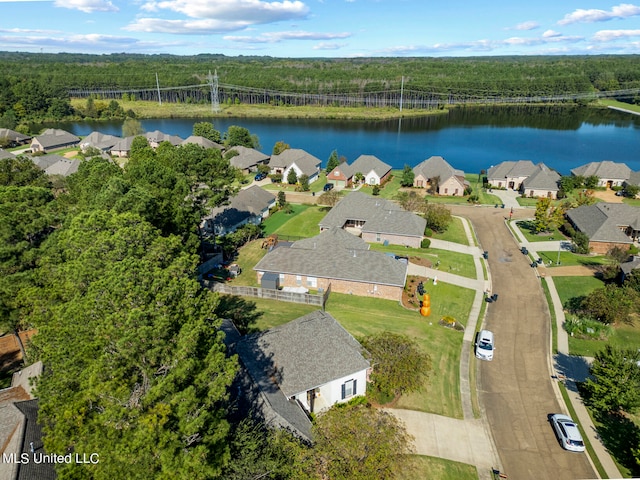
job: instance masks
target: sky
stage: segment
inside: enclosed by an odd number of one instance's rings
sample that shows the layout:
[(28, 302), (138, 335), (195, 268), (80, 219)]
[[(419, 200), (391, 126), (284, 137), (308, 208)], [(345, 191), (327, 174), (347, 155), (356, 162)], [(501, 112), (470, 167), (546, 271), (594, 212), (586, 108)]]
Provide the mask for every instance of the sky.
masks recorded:
[(448, 57), (514, 55), (640, 54), (640, 4), (587, 0), (494, 0), (485, 2), (465, 0), (192, 0), (146, 1), (88, 0), (10, 1), (0, 0), (0, 51), (57, 53), (62, 52), (100, 54), (127, 53), (189, 55), (207, 53), (231, 56), (250, 55), (296, 58), (319, 57)]

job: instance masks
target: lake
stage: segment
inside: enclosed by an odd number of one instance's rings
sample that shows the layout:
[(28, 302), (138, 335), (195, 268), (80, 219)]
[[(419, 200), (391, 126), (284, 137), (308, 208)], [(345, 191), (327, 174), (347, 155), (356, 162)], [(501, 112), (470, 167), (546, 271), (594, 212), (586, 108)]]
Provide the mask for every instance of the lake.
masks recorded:
[[(185, 138), (191, 135), (194, 122), (211, 121), (216, 129), (224, 133), (230, 125), (240, 125), (258, 136), (263, 153), (270, 154), (276, 141), (283, 141), (293, 148), (301, 148), (321, 159), (324, 165), (334, 149), (351, 163), (361, 154), (374, 155), (394, 168), (400, 169), (406, 164), (413, 166), (430, 156), (440, 155), (454, 167), (469, 173), (475, 173), (506, 160), (530, 160), (536, 163), (542, 162), (564, 175), (569, 174), (571, 169), (590, 162), (608, 160), (627, 164), (634, 171), (640, 170), (640, 116), (611, 110), (558, 107), (497, 107), (491, 108), (456, 109), (446, 114), (387, 121), (347, 121), (343, 120), (214, 118), (208, 119), (154, 119), (140, 120), (146, 132), (158, 130)], [(114, 135), (122, 135), (122, 121), (58, 123), (54, 126), (83, 137), (95, 130)]]

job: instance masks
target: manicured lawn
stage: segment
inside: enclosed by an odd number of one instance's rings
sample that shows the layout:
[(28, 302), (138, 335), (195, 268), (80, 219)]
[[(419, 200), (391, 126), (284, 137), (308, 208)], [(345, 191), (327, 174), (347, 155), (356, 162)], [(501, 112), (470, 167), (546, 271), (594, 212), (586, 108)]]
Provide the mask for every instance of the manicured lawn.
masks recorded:
[(458, 243), (465, 245), (469, 245), (469, 242), (463, 226), (463, 220), (457, 217), (453, 217), (451, 222), (448, 227), (446, 231), (441, 233), (434, 233), (432, 237), (436, 239)]
[[(402, 170), (392, 170), (390, 179), (382, 186), (378, 188), (380, 188), (379, 192), (379, 196), (386, 199), (393, 200), (401, 187), (400, 183), (402, 174)], [(373, 194), (373, 186), (362, 186), (360, 189), (361, 192), (371, 195)]]
[[(594, 266), (605, 265), (608, 261), (605, 256), (597, 255), (580, 255), (564, 250), (560, 250), (560, 266)], [(548, 267), (553, 267), (557, 266), (558, 255), (558, 251), (543, 251), (538, 253)], [(552, 265), (548, 265), (550, 261)]]
[(563, 307), (570, 298), (585, 296), (595, 289), (604, 286), (604, 282), (596, 277), (554, 277), (553, 280), (555, 286)]
[(604, 348), (608, 344), (615, 347), (626, 348), (638, 348), (640, 345), (640, 321), (636, 320), (633, 325), (625, 324), (619, 324), (613, 328), (613, 334), (609, 336), (607, 341), (579, 339), (569, 336), (569, 346), (570, 354), (593, 357), (596, 353)]
[(531, 221), (525, 221), (527, 220), (515, 222), (517, 226), (522, 233), (529, 242), (552, 241), (568, 241), (567, 237), (560, 232), (556, 227), (551, 231), (538, 234), (533, 232), (533, 226)]
[(292, 204), (292, 213), (288, 214), (283, 211), (278, 211), (272, 215), (263, 222), (265, 236), (274, 233), (284, 236), (307, 238), (314, 236), (320, 233), (318, 224), (329, 211), (328, 207), (306, 205)]
[(431, 260), (434, 265), (439, 261), (440, 263), (437, 268), (441, 271), (447, 272), (470, 278), (476, 278), (475, 266), (473, 257), (467, 254), (432, 248), (425, 249), (407, 248), (402, 246), (394, 245), (370, 244), (371, 250), (393, 253), (397, 255), (410, 256), (415, 256)]
[(239, 265), (243, 272), (237, 277), (229, 282), (232, 285), (259, 286), (256, 273), (253, 268), (263, 256), (267, 253), (266, 249), (261, 248), (264, 239), (257, 239), (245, 245), (240, 249), (240, 253), (235, 261)]
[(422, 480), (426, 479), (439, 480), (477, 480), (479, 475), (475, 466), (452, 461), (435, 457), (415, 455), (411, 458), (415, 470), (400, 477), (399, 480)]
[[(269, 191), (277, 190), (275, 191), (296, 192), (296, 184), (288, 184), (286, 178), (283, 178), (282, 183), (268, 183), (262, 187)], [(309, 191), (318, 193), (323, 191), (324, 186), (326, 183), (326, 174), (323, 172), (321, 172), (317, 180), (309, 184)]]

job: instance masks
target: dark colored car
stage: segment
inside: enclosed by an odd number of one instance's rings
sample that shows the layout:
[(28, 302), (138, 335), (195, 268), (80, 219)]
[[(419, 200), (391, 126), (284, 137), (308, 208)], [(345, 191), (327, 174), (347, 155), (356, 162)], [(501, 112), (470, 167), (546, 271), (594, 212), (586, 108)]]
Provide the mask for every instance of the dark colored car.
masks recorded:
[(334, 184), (330, 183), (328, 183), (324, 185), (323, 190), (326, 191), (324, 192), (329, 191), (334, 188)]
[(260, 181), (267, 177), (266, 173), (259, 172), (261, 173), (257, 173), (254, 178), (255, 178), (255, 181)]

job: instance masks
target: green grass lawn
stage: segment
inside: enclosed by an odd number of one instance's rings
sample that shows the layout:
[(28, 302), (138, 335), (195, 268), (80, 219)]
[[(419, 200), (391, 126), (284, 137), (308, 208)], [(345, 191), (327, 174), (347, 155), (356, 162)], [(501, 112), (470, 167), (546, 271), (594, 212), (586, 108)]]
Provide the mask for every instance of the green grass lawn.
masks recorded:
[(426, 479), (439, 480), (478, 480), (478, 474), (476, 466), (461, 463), (439, 458), (419, 455), (414, 455), (410, 458), (413, 463), (413, 471), (399, 477), (399, 480), (422, 480)]
[(567, 237), (560, 232), (556, 227), (551, 231), (538, 234), (533, 232), (533, 225), (531, 221), (525, 220), (516, 222), (516, 224), (519, 229), (525, 237), (527, 241), (531, 242), (550, 241), (568, 241)]
[[(283, 178), (283, 183), (268, 183), (263, 186), (264, 189), (272, 191), (296, 192), (296, 184), (288, 184), (286, 178)], [(309, 192), (321, 193), (326, 183), (326, 174), (322, 171), (319, 176), (318, 180), (309, 184)]]
[(463, 225), (463, 220), (458, 217), (453, 217), (451, 222), (448, 227), (447, 230), (441, 233), (434, 233), (432, 237), (436, 239), (458, 243), (465, 245), (470, 245)]
[(309, 238), (320, 233), (318, 224), (329, 211), (329, 207), (307, 205), (291, 204), (292, 213), (286, 213), (283, 211), (276, 212), (263, 222), (265, 236), (274, 233), (285, 236)]
[[(582, 255), (576, 254), (562, 249), (560, 252), (560, 266), (593, 266), (606, 265), (608, 261), (606, 257), (601, 255)], [(557, 266), (558, 256), (558, 251), (539, 251), (538, 253), (548, 267), (553, 267)], [(550, 266), (548, 263), (552, 262)]]
[(607, 340), (594, 340), (580, 339), (569, 336), (569, 348), (570, 354), (593, 357), (596, 353), (604, 348), (608, 344), (615, 347), (624, 348), (638, 348), (640, 345), (640, 321), (636, 321), (633, 325), (625, 324), (619, 324), (613, 328), (613, 334), (609, 336)]
[(604, 286), (604, 282), (596, 277), (554, 277), (553, 280), (563, 307), (570, 298), (585, 296), (595, 289)]

